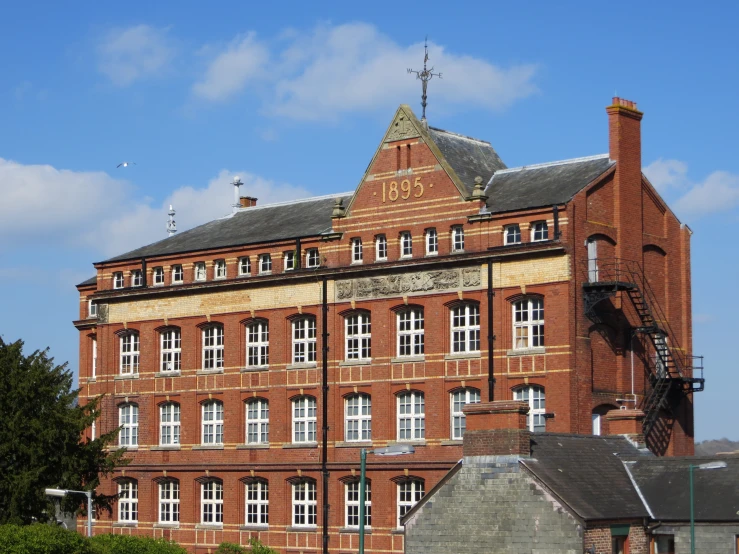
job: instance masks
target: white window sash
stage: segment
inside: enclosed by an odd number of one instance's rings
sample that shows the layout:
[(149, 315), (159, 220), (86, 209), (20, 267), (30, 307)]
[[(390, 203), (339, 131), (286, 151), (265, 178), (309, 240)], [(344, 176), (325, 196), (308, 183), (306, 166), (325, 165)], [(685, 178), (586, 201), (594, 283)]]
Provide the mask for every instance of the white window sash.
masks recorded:
[(385, 236), (381, 235), (376, 238), (376, 260), (387, 260), (387, 240)]
[(293, 428), (292, 443), (312, 443), (317, 442), (317, 404), (315, 398), (311, 397), (302, 397), (292, 401), (292, 426)]
[(292, 512), (293, 510), (292, 525), (295, 527), (315, 527), (317, 524), (317, 504), (316, 485), (312, 482), (301, 482), (292, 485)]
[(269, 508), (268, 485), (267, 481), (258, 480), (245, 483), (245, 524), (251, 526), (268, 526), (268, 512)]
[(349, 315), (345, 319), (345, 346), (346, 360), (358, 361), (371, 359), (371, 320), (369, 314), (362, 313)]
[(269, 444), (269, 405), (267, 400), (261, 399), (248, 401), (246, 408), (246, 444)]
[(345, 401), (345, 441), (350, 442), (354, 442), (371, 441), (371, 397), (367, 395), (362, 394), (348, 397)]
[(424, 355), (425, 343), (425, 336), (423, 311), (419, 309), (414, 309), (398, 313), (397, 318), (397, 357), (411, 357)]
[(160, 408), (160, 446), (172, 446), (180, 444), (180, 405), (176, 403), (165, 403)]
[(119, 446), (132, 447), (138, 446), (138, 406), (135, 404), (125, 404), (119, 407), (119, 425), (121, 429), (119, 433)]
[(400, 522), (402, 518), (424, 495), (424, 484), (422, 481), (414, 480), (400, 482), (397, 487), (398, 494), (397, 503), (398, 508), (397, 513), (397, 524), (398, 528), (403, 528)]
[(246, 329), (246, 367), (267, 367), (269, 364), (269, 332), (268, 323), (263, 321), (258, 321), (248, 325)]
[(204, 370), (209, 370), (222, 369), (224, 366), (224, 330), (222, 326), (218, 325), (205, 328), (202, 332), (203, 350), (203, 361), (202, 366)]
[(181, 370), (181, 334), (179, 330), (175, 329), (164, 330), (160, 335), (160, 372), (175, 372)]
[(294, 364), (303, 363), (315, 363), (317, 359), (316, 333), (317, 334), (315, 318), (309, 317), (303, 317), (292, 322), (292, 359)]
[(175, 481), (166, 481), (159, 484), (159, 509), (158, 522), (166, 524), (179, 523), (180, 505), (180, 493), (179, 482)]
[(480, 351), (480, 321), (479, 306), (471, 304), (464, 304), (451, 309), (451, 350), (452, 354), (469, 353), (476, 353)]
[(201, 484), (201, 523), (207, 525), (223, 525), (223, 487), (222, 483), (214, 481), (210, 481), (205, 483)]
[(455, 391), (450, 395), (451, 405), (450, 412), (451, 416), (450, 427), (450, 438), (453, 440), (462, 440), (466, 428), (466, 417), (462, 410), (465, 405), (472, 403), (480, 403), (480, 391), (476, 389), (467, 388)]
[[(345, 526), (348, 528), (359, 528), (359, 511), (360, 481), (353, 481), (345, 485)], [(371, 481), (365, 481), (365, 528), (371, 527)]]
[(513, 349), (524, 349), (544, 346), (544, 329), (545, 321), (543, 300), (537, 298), (533, 299), (529, 298), (515, 302), (513, 305)]
[(120, 375), (138, 375), (140, 354), (140, 342), (138, 333), (130, 332), (120, 338)]
[(414, 391), (398, 395), (397, 404), (397, 439), (399, 442), (420, 441), (425, 440), (425, 398), (423, 393)]
[(223, 404), (218, 401), (212, 401), (202, 404), (202, 445), (219, 445), (223, 444), (224, 419)]
[(125, 481), (118, 484), (118, 521), (124, 523), (136, 523), (138, 520), (138, 483), (135, 481)]

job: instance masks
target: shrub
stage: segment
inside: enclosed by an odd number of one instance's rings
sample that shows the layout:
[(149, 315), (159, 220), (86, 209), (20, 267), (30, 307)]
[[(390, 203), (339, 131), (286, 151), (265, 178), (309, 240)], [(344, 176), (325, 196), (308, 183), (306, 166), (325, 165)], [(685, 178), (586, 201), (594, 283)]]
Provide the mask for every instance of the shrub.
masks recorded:
[(173, 542), (162, 539), (155, 539), (148, 537), (106, 534), (92, 537), (90, 541), (94, 554), (187, 554), (187, 550)]
[(35, 524), (27, 526), (9, 525), (0, 525), (0, 554), (94, 554), (94, 551), (86, 538), (73, 531), (69, 531), (61, 527), (47, 524)]
[(215, 554), (278, 554), (276, 551), (260, 542), (257, 538), (252, 537), (250, 541), (250, 547), (246, 548), (232, 543), (222, 543), (215, 552)]

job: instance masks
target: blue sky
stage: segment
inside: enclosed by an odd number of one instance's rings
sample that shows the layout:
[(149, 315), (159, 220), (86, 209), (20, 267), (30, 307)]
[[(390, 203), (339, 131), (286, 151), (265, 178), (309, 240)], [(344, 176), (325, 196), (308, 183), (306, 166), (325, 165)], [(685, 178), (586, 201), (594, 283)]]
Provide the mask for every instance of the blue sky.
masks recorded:
[[(77, 333), (71, 324), (78, 306), (75, 284), (94, 274), (92, 262), (165, 237), (166, 207), (174, 203), (180, 230), (228, 213), (231, 200), (230, 177), (238, 173), (261, 203), (355, 189), (398, 103), (407, 103), (420, 113), (420, 86), (405, 69), (422, 65), (424, 35), (429, 37), (431, 61), (444, 77), (429, 84), (429, 124), (489, 140), (509, 167), (607, 152), (606, 106), (614, 94), (636, 101), (643, 112), (643, 164), (648, 175), (682, 220), (693, 228), (694, 351), (706, 356), (707, 390), (696, 397), (697, 439), (739, 438), (733, 410), (739, 378), (730, 325), (738, 311), (739, 253), (732, 232), (739, 227), (739, 112), (736, 108), (739, 3), (625, 2), (333, 3), (161, 2), (5, 3), (0, 24), (0, 332), (5, 341), (25, 338), (28, 350), (49, 346), (57, 360), (77, 364)], [(135, 167), (115, 169), (124, 160), (136, 161)]]

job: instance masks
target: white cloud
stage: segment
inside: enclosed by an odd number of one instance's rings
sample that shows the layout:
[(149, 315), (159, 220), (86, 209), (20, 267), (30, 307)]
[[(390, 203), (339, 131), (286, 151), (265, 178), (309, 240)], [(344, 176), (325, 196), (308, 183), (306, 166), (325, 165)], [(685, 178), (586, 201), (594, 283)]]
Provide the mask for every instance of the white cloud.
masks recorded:
[(692, 182), (688, 176), (688, 165), (684, 162), (672, 159), (664, 160), (660, 158), (642, 169), (652, 184), (662, 193), (675, 197), (672, 205), (678, 214), (683, 215), (701, 216), (707, 214), (730, 210), (739, 205), (739, 175), (724, 171), (714, 171), (701, 182)]
[[(253, 35), (231, 44), (224, 52), (216, 56), (208, 68), (204, 80), (194, 85), (193, 94), (211, 100), (223, 100), (260, 85), (266, 89), (265, 109), (271, 113), (299, 120), (334, 119), (343, 113), (395, 107), (398, 103), (418, 99), (421, 91), (420, 83), (406, 72), (408, 68), (421, 69), (423, 45), (419, 43), (407, 46), (398, 44), (369, 23), (352, 23), (336, 26), (321, 26), (306, 35), (295, 32), (283, 33), (271, 49), (266, 42), (258, 43)], [(442, 79), (434, 78), (429, 86), (429, 109), (444, 110), (457, 107), (500, 109), (535, 92), (533, 80), (537, 67), (531, 63), (502, 68), (480, 58), (453, 54), (442, 46), (429, 43), (430, 63), (444, 75)], [(268, 62), (270, 71), (261, 70)], [(224, 67), (237, 69), (224, 72)]]
[(269, 58), (269, 52), (265, 45), (258, 42), (254, 33), (250, 33), (244, 37), (238, 37), (222, 52), (211, 61), (202, 80), (193, 85), (193, 93), (198, 96), (211, 101), (221, 101), (246, 87), (252, 79), (263, 77), (265, 68)]
[(167, 36), (168, 29), (142, 24), (122, 29), (111, 30), (98, 46), (98, 70), (108, 77), (112, 83), (118, 86), (128, 86), (137, 80), (145, 77), (159, 75), (173, 59), (175, 50)]

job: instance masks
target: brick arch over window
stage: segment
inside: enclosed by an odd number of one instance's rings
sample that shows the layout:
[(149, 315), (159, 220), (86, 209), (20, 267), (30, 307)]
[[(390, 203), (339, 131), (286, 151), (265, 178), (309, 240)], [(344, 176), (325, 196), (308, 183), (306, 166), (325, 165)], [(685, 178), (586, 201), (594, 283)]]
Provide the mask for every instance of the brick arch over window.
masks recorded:
[(667, 283), (668, 267), (667, 268), (668, 258), (667, 254), (661, 247), (651, 244), (643, 246), (643, 267), (646, 280), (654, 296), (662, 311), (666, 314), (668, 313), (668, 287)]
[(585, 254), (587, 263), (587, 276), (589, 281), (594, 282), (599, 281), (601, 277), (601, 272), (605, 272), (614, 271), (615, 267), (616, 251), (616, 240), (610, 236), (603, 233), (597, 233), (589, 236), (585, 241), (584, 246), (586, 250)]

